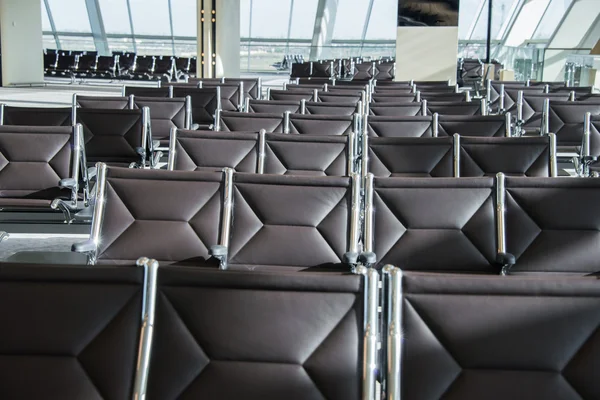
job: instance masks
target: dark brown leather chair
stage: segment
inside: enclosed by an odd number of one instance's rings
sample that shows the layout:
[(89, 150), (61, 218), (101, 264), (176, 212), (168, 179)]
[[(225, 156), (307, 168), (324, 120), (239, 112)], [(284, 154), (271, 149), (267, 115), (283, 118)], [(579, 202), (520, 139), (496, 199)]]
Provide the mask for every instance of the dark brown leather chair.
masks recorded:
[(267, 91), (267, 100), (292, 101), (298, 101), (302, 100), (311, 101), (315, 101), (315, 91), (311, 89), (299, 90), (294, 90), (290, 91), (286, 90), (276, 90), (269, 88)]
[(246, 101), (246, 112), (251, 113), (261, 113), (280, 114), (282, 115), (289, 111), (291, 113), (299, 113), (301, 108), (301, 102), (299, 101), (266, 100), (251, 100)]
[(541, 86), (537, 86), (535, 87), (531, 87), (519, 88), (511, 87), (503, 89), (504, 93), (502, 103), (503, 101), (503, 110), (516, 114), (517, 103), (519, 94), (519, 92), (523, 92), (524, 96), (531, 95), (543, 95), (545, 89)]
[(176, 267), (159, 268), (155, 327), (147, 395), (147, 400), (173, 400), (181, 398), (291, 400), (358, 400), (362, 399), (363, 376), (369, 376), (369, 370), (363, 370), (363, 321), (365, 317), (365, 288), (360, 275), (315, 273), (287, 274), (231, 271), (225, 272)]
[(231, 269), (254, 270), (287, 269), (291, 271), (312, 268), (321, 269), (350, 270), (350, 266), (347, 262), (347, 253), (352, 253), (356, 251), (357, 242), (351, 232), (356, 232), (357, 216), (352, 214), (352, 203), (358, 204), (358, 198), (354, 196), (352, 180), (357, 184), (359, 179), (336, 177), (307, 177), (287, 175), (282, 176), (251, 174), (235, 174), (233, 182), (233, 205), (231, 235), (228, 247), (227, 266)]
[(284, 133), (285, 119), (281, 114), (271, 113), (250, 113), (228, 112), (219, 112), (217, 115), (217, 122), (215, 128), (216, 131), (230, 131), (253, 132), (257, 132), (263, 129), (267, 132)]
[(347, 135), (358, 129), (358, 113), (351, 116), (339, 115), (313, 115), (291, 114), (288, 119), (289, 123), (286, 132), (293, 134), (326, 135)]
[(221, 171), (224, 167), (233, 168), (236, 172), (257, 173), (258, 158), (258, 133), (244, 132), (186, 131), (188, 130), (173, 129), (171, 133), (171, 144), (169, 152), (169, 160), (168, 169), (182, 171)]
[(458, 163), (460, 167), (460, 177), (494, 176), (500, 172), (510, 176), (545, 177), (556, 176), (556, 165), (552, 165), (556, 160), (554, 141), (549, 136), (535, 137), (467, 137), (462, 136), (455, 138), (456, 152), (459, 158)]
[(576, 102), (568, 101), (564, 102), (554, 101), (548, 101), (545, 110), (542, 123), (542, 129), (543, 133), (554, 133), (556, 136), (558, 153), (580, 152), (584, 131), (585, 114), (590, 112), (593, 116), (600, 114), (600, 103)]
[(496, 264), (497, 254), (494, 193), (494, 178), (469, 178), (459, 179), (437, 178), (375, 178), (368, 174), (366, 193), (366, 225), (363, 243), (366, 252), (375, 254), (373, 265), (380, 268), (389, 263), (400, 267), (404, 270), (491, 273), (499, 273), (501, 266)]
[(244, 98), (249, 98), (255, 100), (262, 98), (262, 84), (260, 76), (259, 78), (224, 78), (224, 83), (243, 83)]
[(131, 96), (124, 97), (112, 96), (82, 96), (74, 93), (73, 98), (73, 106), (82, 108), (109, 109), (132, 109), (131, 102)]
[(311, 102), (304, 102), (304, 114), (317, 115), (339, 115), (350, 116), (356, 113), (362, 114), (363, 110), (361, 109), (362, 104), (356, 104), (358, 105), (343, 103), (333, 103)]
[(383, 81), (387, 80), (391, 81), (395, 78), (396, 62), (382, 62), (376, 64), (376, 75), (372, 78), (379, 81)]
[(314, 90), (316, 89), (320, 91), (326, 91), (326, 89), (328, 85), (328, 83), (322, 83), (304, 84), (306, 83), (300, 84), (288, 84), (284, 83), (284, 89), (287, 90)]
[(365, 62), (361, 63), (354, 63), (354, 73), (351, 81), (369, 81), (375, 77), (376, 73), (376, 64), (373, 62)]
[(221, 96), (219, 87), (207, 88), (202, 89), (193, 87), (172, 87), (173, 97), (178, 98), (185, 98), (189, 96), (191, 100), (192, 129), (205, 130), (213, 129), (213, 126), (217, 113), (221, 108)]
[(411, 103), (416, 101), (417, 99), (416, 95), (409, 92), (406, 93), (387, 90), (374, 93), (371, 97), (373, 103)]
[(171, 129), (190, 129), (192, 121), (191, 110), (191, 100), (189, 97), (183, 98), (167, 98), (141, 97), (133, 96), (134, 108), (141, 109), (147, 107), (150, 111), (150, 125), (152, 132), (152, 139), (159, 141), (161, 148), (168, 147)]
[(428, 114), (451, 115), (466, 115), (470, 116), (481, 115), (485, 115), (485, 101), (458, 102), (426, 101)]
[(72, 126), (72, 107), (66, 107), (55, 108), (45, 107), (21, 107), (7, 106), (1, 103), (0, 108), (0, 120), (2, 125), (37, 126), (64, 126), (62, 127)]
[(365, 102), (366, 100), (365, 94), (361, 93), (348, 93), (332, 92), (326, 91), (328, 92), (318, 92), (317, 97), (317, 101), (325, 103), (343, 103), (356, 105), (361, 101)]
[(600, 248), (596, 244), (600, 238), (600, 217), (597, 210), (600, 199), (600, 180), (593, 178), (528, 178), (506, 177), (505, 211), (506, 251), (514, 255), (516, 263), (509, 271), (513, 273), (530, 273), (545, 272), (578, 274), (591, 273), (599, 271)]
[(563, 102), (569, 101), (569, 94), (565, 93), (536, 94), (524, 93), (521, 109), (519, 111), (519, 104), (517, 104), (517, 110), (515, 111), (518, 121), (525, 133), (539, 133), (541, 128), (543, 113), (545, 99), (550, 99), (550, 102), (558, 101)]
[(600, 394), (600, 383), (595, 376), (600, 337), (598, 330), (600, 323), (600, 286), (595, 278), (565, 278), (548, 275), (537, 277), (508, 277), (504, 278), (467, 275), (428, 274), (405, 272), (402, 278), (402, 290), (395, 305), (401, 310), (401, 362), (397, 352), (393, 353), (392, 365), (401, 365), (401, 393), (403, 399), (432, 399), (490, 400), (523, 399), (533, 400), (596, 399)]
[(353, 151), (354, 135), (333, 136), (265, 134), (264, 163), (264, 174), (327, 176), (348, 176), (352, 173), (355, 156)]
[(322, 78), (328, 78), (330, 79), (335, 77), (334, 66), (334, 62), (312, 62), (312, 70), (311, 77)]
[(454, 177), (453, 162), (453, 139), (448, 137), (433, 138), (429, 137), (377, 137), (371, 138), (367, 136), (363, 140), (363, 169), (363, 175), (368, 172), (380, 177)]
[(224, 83), (212, 81), (201, 80), (203, 89), (220, 87), (221, 110), (225, 111), (241, 111), (244, 104), (244, 82), (236, 82)]
[(149, 110), (86, 109), (76, 108), (76, 121), (82, 125), (88, 166), (93, 167), (98, 162), (103, 162), (113, 166), (135, 167), (154, 166), (152, 137), (149, 125)]
[(433, 123), (433, 118), (430, 116), (415, 116), (401, 117), (379, 116), (365, 116), (363, 119), (363, 134), (368, 136), (389, 137), (432, 137), (437, 125)]
[(511, 137), (511, 123), (510, 114), (505, 115), (491, 115), (487, 116), (477, 115), (440, 115), (438, 118), (438, 135), (442, 136), (446, 135), (451, 136), (457, 133), (463, 136), (490, 137)]
[(456, 93), (452, 92), (448, 93), (442, 92), (435, 92), (419, 91), (421, 99), (423, 99), (432, 102), (446, 102), (450, 103), (455, 102), (466, 102), (469, 98), (467, 93)]
[(381, 117), (411, 117), (424, 115), (423, 103), (419, 102), (375, 102), (377, 103), (372, 103), (368, 106), (369, 115)]
[(163, 87), (131, 86), (124, 86), (123, 91), (123, 96), (127, 97), (133, 95), (143, 97), (159, 97), (166, 98), (171, 97), (171, 89), (167, 86)]
[(220, 172), (191, 172), (118, 168), (108, 168), (103, 164), (99, 164), (97, 190), (97, 198), (101, 199), (96, 206), (89, 241), (73, 245), (73, 251), (88, 254), (90, 264), (133, 265), (140, 256), (147, 256), (157, 260), (162, 264), (177, 264), (197, 266), (205, 265), (209, 257), (209, 247), (218, 244), (224, 189), (224, 174)]

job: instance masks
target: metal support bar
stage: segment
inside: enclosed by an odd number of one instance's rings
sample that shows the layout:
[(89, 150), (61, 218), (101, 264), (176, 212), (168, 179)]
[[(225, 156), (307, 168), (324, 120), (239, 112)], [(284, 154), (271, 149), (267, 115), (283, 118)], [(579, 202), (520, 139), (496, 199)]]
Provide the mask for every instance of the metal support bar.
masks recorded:
[(172, 171), (174, 170), (176, 155), (176, 148), (177, 132), (177, 128), (173, 127), (170, 131), (170, 141), (168, 159), (168, 167), (167, 165), (168, 170)]
[(361, 198), (361, 177), (357, 174), (351, 174), (352, 190), (352, 204), (351, 221), (349, 252), (358, 254), (359, 249), (360, 231), (360, 227), (359, 227), (362, 209)]
[(374, 175), (371, 173), (365, 173), (365, 184), (364, 192), (365, 200), (364, 223), (363, 244), (365, 252), (369, 253), (373, 252), (373, 235), (374, 213), (373, 201), (374, 185)]
[(258, 174), (262, 174), (264, 173), (264, 169), (266, 154), (266, 133), (265, 129), (261, 129), (259, 132), (259, 142), (258, 151), (257, 172)]
[(231, 168), (224, 168), (223, 173), (225, 181), (224, 191), (223, 210), (223, 218), (221, 227), (220, 238), (220, 245), (228, 249), (230, 237), (230, 230), (232, 221), (233, 205), (233, 176), (234, 170)]
[(557, 151), (556, 136), (553, 132), (549, 134), (550, 142), (550, 176), (553, 177), (557, 177), (558, 175), (557, 158)]
[(386, 395), (387, 400), (400, 400), (401, 396), (401, 373), (402, 345), (402, 310), (403, 304), (402, 281), (403, 275), (401, 270), (391, 265), (386, 265), (383, 269), (383, 276), (385, 281), (384, 288), (387, 295), (385, 299), (386, 305), (387, 344), (386, 348), (387, 352), (386, 369)]
[(453, 136), (454, 141), (453, 146), (454, 152), (453, 157), (453, 161), (454, 177), (459, 178), (460, 176), (460, 148), (461, 144), (460, 140), (460, 136), (457, 132)]
[(100, 7), (98, 0), (85, 0), (87, 10), (91, 29), (96, 49), (99, 55), (106, 56), (110, 55), (110, 51)]
[(378, 310), (379, 304), (379, 285), (380, 283), (378, 271), (373, 268), (361, 270), (365, 277), (366, 302), (365, 307), (365, 319), (366, 325), (363, 344), (364, 348), (363, 371), (362, 400), (374, 400), (376, 397), (376, 391), (377, 385), (376, 378), (378, 370), (377, 357), (379, 334), (378, 330), (379, 326)]
[(496, 210), (497, 232), (497, 253), (506, 253), (506, 246), (505, 223), (505, 175), (502, 173), (498, 173), (496, 176)]

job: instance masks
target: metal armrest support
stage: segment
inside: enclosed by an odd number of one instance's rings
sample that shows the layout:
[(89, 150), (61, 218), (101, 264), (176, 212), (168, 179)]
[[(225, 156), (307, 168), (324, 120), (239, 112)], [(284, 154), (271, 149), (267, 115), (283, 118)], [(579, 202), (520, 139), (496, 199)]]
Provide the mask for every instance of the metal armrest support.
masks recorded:
[(78, 210), (77, 205), (68, 200), (60, 199), (54, 199), (49, 207), (54, 210), (58, 210), (62, 212), (64, 217), (65, 223), (70, 224), (73, 220), (73, 212), (76, 212)]
[(367, 267), (371, 267), (376, 264), (377, 260), (377, 255), (373, 252), (362, 252), (359, 256), (359, 262), (363, 265)]
[(156, 169), (160, 168), (158, 166), (158, 165), (160, 161), (163, 156), (163, 152), (161, 151), (155, 151), (152, 158), (151, 168)]
[(349, 265), (356, 266), (358, 263), (359, 258), (359, 254), (356, 252), (346, 252), (343, 256), (343, 261), (344, 263)]
[(97, 174), (97, 168), (95, 167), (91, 167), (87, 169), (88, 178), (91, 182), (92, 178), (95, 178)]
[(74, 189), (76, 188), (78, 183), (76, 179), (72, 178), (68, 178), (64, 179), (61, 179), (59, 182), (59, 187), (65, 189)]
[(497, 264), (502, 266), (500, 274), (503, 276), (508, 275), (513, 266), (516, 264), (516, 258), (513, 254), (509, 253), (498, 253), (496, 258), (496, 262)]
[(193, 123), (191, 127), (191, 130), (198, 130), (200, 126), (199, 124), (195, 123)]
[(224, 270), (227, 269), (228, 249), (226, 246), (220, 245), (212, 245), (209, 250), (209, 254), (214, 258), (218, 260), (219, 260), (220, 265), (220, 269)]

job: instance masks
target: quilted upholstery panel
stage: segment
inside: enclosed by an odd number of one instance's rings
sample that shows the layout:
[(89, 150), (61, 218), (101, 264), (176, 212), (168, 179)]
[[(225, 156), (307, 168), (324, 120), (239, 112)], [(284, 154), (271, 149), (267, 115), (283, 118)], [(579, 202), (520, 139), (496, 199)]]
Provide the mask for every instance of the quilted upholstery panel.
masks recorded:
[(399, 117), (420, 116), (422, 112), (422, 108), (421, 103), (392, 103), (380, 102), (378, 103), (372, 103), (369, 108), (370, 115), (376, 116)]
[(323, 115), (319, 116), (311, 115), (290, 115), (290, 133), (299, 134), (322, 135), (349, 135), (353, 130), (353, 116), (334, 115)]
[(73, 129), (69, 127), (59, 128), (48, 127), (39, 129), (27, 127), (20, 127), (2, 126), (0, 130), (0, 197), (7, 198), (19, 198), (23, 197), (52, 200), (60, 194), (58, 184), (61, 179), (70, 177), (72, 158), (72, 135)]
[(360, 80), (367, 81), (372, 79), (376, 73), (372, 62), (367, 62), (363, 63), (356, 63), (355, 66), (354, 75), (352, 80)]
[(135, 97), (135, 106), (140, 109), (147, 106), (150, 110), (150, 120), (153, 140), (161, 140), (168, 139), (170, 135), (170, 130), (173, 128), (183, 129), (185, 126), (185, 98), (164, 99)]
[(439, 178), (422, 179), (398, 178), (375, 178), (374, 203), (375, 214), (374, 221), (374, 247), (379, 265), (392, 264), (404, 270), (461, 271), (497, 272), (493, 266), (496, 256), (496, 245), (493, 188), (493, 178), (467, 178), (459, 180)]
[(377, 64), (376, 69), (377, 72), (373, 79), (380, 80), (388, 80), (390, 81), (394, 79), (395, 75), (394, 71), (394, 67), (395, 63), (391, 62), (384, 62), (386, 63), (381, 63)]
[(600, 383), (595, 379), (600, 353), (600, 292), (596, 279), (510, 278), (408, 274), (404, 278), (403, 319), (403, 398), (428, 400), (447, 399), (475, 400), (480, 399), (501, 400), (508, 399), (563, 400), (595, 399), (600, 397)]
[(568, 101), (569, 97), (569, 93), (561, 94), (532, 94), (526, 93), (523, 98), (523, 120), (525, 121), (524, 128), (540, 128), (542, 123), (542, 117), (544, 101), (548, 97), (551, 102), (556, 101)]
[(331, 77), (333, 72), (331, 67), (331, 63), (327, 62), (323, 63), (315, 62), (313, 62), (313, 66), (312, 77), (322, 77), (327, 78)]
[(129, 97), (112, 97), (90, 96), (77, 96), (77, 103), (79, 107), (84, 108), (115, 109), (119, 109), (121, 110), (129, 108)]
[(248, 96), (252, 99), (257, 99), (260, 97), (259, 88), (259, 79), (257, 78), (253, 79), (249, 78), (240, 79), (236, 78), (225, 78), (225, 83), (238, 83), (243, 82), (244, 86), (244, 94), (245, 92), (244, 98), (248, 97)]
[(292, 66), (291, 70), (291, 74), (290, 74), (292, 78), (298, 78), (309, 77), (311, 76), (310, 72), (311, 68), (310, 66), (310, 62), (306, 62), (302, 63), (293, 63)]
[(201, 262), (208, 258), (208, 248), (212, 245), (218, 244), (218, 239), (222, 206), (222, 174), (217, 172), (195, 172), (134, 170), (116, 168), (109, 169), (106, 186), (106, 203), (99, 250), (99, 263), (108, 264), (132, 264), (142, 255), (158, 260), (161, 264), (183, 263), (192, 264)]
[(148, 400), (194, 399), (201, 398), (232, 400), (236, 399), (349, 400), (360, 400), (361, 380), (362, 290), (359, 276), (316, 274), (270, 275), (258, 272), (244, 273), (230, 271), (226, 274), (204, 269), (187, 270), (166, 268), (159, 271), (159, 288), (152, 365), (150, 371)]
[(257, 132), (263, 129), (269, 133), (275, 132), (278, 133), (283, 133), (283, 118), (281, 114), (258, 114), (248, 113), (224, 112), (221, 113), (220, 126), (220, 131), (226, 131)]
[(264, 100), (250, 100), (248, 112), (253, 113), (274, 113), (283, 115), (287, 111), (294, 113), (300, 113), (300, 102), (296, 101), (286, 101)]
[(421, 91), (421, 98), (428, 101), (433, 102), (466, 102), (466, 96), (464, 93), (444, 92), (433, 92)]
[(306, 114), (319, 115), (341, 115), (350, 116), (357, 112), (357, 108), (355, 104), (334, 103), (308, 102), (305, 104)]
[(590, 134), (590, 155), (600, 156), (600, 116), (592, 115), (591, 119)]
[(52, 108), (30, 107), (15, 107), (5, 106), (4, 111), (4, 125), (40, 126), (72, 126), (71, 117), (72, 111), (71, 107)]
[(307, 101), (313, 101), (314, 92), (311, 90), (294, 90), (290, 91), (284, 90), (270, 90), (270, 100), (299, 101), (303, 99)]
[(422, 176), (427, 177), (453, 177), (453, 139), (448, 137), (442, 138), (374, 138), (369, 141), (369, 172), (379, 177), (401, 176), (412, 177)]
[(39, 266), (8, 265), (4, 264), (0, 276), (0, 322), (5, 328), (0, 333), (0, 384), (3, 399), (72, 399), (76, 400), (131, 399), (136, 362), (142, 305), (142, 292), (143, 270), (135, 268), (109, 269), (53, 266), (49, 267)]
[(289, 136), (277, 134), (267, 134), (266, 139), (266, 154), (264, 174), (302, 175), (331, 176), (347, 176), (347, 157), (348, 151), (347, 147), (348, 137), (304, 136)]
[(589, 112), (594, 115), (600, 114), (600, 103), (560, 102), (551, 102), (550, 106), (549, 121), (549, 131), (556, 134), (557, 146), (580, 146), (583, 135), (585, 113)]
[(368, 119), (367, 132), (369, 136), (390, 137), (432, 137), (432, 117), (382, 117), (370, 116)]
[(512, 272), (539, 272), (543, 271), (576, 273), (585, 272), (595, 272), (599, 270), (600, 244), (600, 217), (597, 211), (597, 205), (600, 200), (600, 183), (594, 179), (542, 178), (507, 178), (506, 183), (507, 190), (506, 199), (506, 225), (507, 251), (515, 255), (517, 262)]
[(257, 145), (258, 135), (253, 133), (232, 133), (206, 132), (195, 131), (188, 133), (184, 131), (179, 131), (177, 136), (175, 170), (188, 171), (208, 170), (219, 171), (226, 167), (232, 168), (239, 172), (256, 173), (257, 167)]
[(336, 264), (341, 263), (342, 258), (348, 247), (349, 218), (351, 206), (350, 178), (319, 177), (277, 176), (268, 175), (250, 176), (236, 175), (234, 179), (234, 200), (233, 223), (229, 252), (229, 264), (253, 269), (262, 267), (275, 266), (303, 268), (327, 264)]
[(193, 87), (190, 88), (186, 87), (173, 87), (173, 93), (174, 97), (183, 97), (190, 96), (192, 105), (192, 122), (201, 125), (209, 124), (207, 125), (214, 124), (214, 117), (218, 105), (217, 88), (211, 88), (201, 89)]
[(511, 176), (546, 177), (550, 176), (550, 141), (548, 136), (543, 137), (483, 138), (475, 138), (461, 137), (460, 167), (461, 177), (494, 176), (499, 172)]
[(387, 90), (382, 92), (378, 92), (372, 95), (372, 103), (411, 103), (415, 101), (415, 96), (409, 92), (401, 91), (395, 91)]
[(168, 98), (170, 93), (169, 92), (169, 87), (160, 87), (162, 88), (150, 87), (126, 86), (125, 89), (125, 96), (129, 96), (133, 94), (134, 96), (147, 97), (155, 97)]
[(239, 83), (229, 83), (211, 82), (207, 82), (203, 81), (203, 88), (209, 88), (220, 87), (221, 99), (221, 109), (225, 111), (238, 111), (240, 106), (239, 102), (240, 88)]
[(512, 114), (516, 114), (516, 105), (518, 97), (518, 92), (523, 91), (525, 96), (532, 94), (539, 95), (544, 94), (544, 86), (538, 87), (511, 87), (505, 88), (504, 109), (512, 113)]
[(337, 93), (323, 92), (319, 92), (318, 97), (318, 102), (329, 103), (342, 103), (356, 105), (362, 98), (360, 93), (356, 94), (352, 93)]
[(114, 163), (129, 163), (139, 161), (139, 157), (135, 151), (136, 147), (146, 147), (142, 142), (143, 127), (141, 110), (113, 110), (91, 109), (79, 109), (77, 113), (77, 123), (82, 124), (88, 165), (93, 165), (97, 162)]
[(496, 137), (505, 137), (506, 131), (506, 119), (503, 115), (483, 116), (468, 116), (455, 115), (451, 116), (439, 116), (439, 130), (438, 135), (446, 135), (451, 136), (457, 133), (463, 136)]
[(473, 116), (481, 114), (481, 107), (480, 102), (475, 101), (473, 102), (436, 102), (430, 101), (427, 103), (428, 109), (428, 113), (431, 114), (437, 113), (441, 116), (442, 115), (464, 115)]

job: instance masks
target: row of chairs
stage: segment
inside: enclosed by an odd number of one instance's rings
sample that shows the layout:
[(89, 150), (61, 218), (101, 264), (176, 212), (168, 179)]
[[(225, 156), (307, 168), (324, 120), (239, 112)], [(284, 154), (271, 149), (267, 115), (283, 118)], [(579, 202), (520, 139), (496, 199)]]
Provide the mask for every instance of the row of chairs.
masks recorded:
[(355, 133), (339, 136), (283, 135), (278, 133), (218, 132), (185, 131), (173, 129), (171, 135), (168, 169), (186, 171), (216, 170), (228, 167), (238, 172), (268, 174), (331, 176), (348, 176), (354, 173), (372, 173), (376, 176), (387, 177), (467, 177), (494, 176), (498, 171), (513, 176), (549, 177), (557, 175), (554, 135), (522, 138), (453, 136), (435, 138), (361, 137), (361, 148), (357, 149)]
[(374, 79), (381, 80), (394, 80), (396, 69), (395, 61), (382, 61), (356, 62), (354, 59), (340, 60), (296, 63), (292, 64), (290, 76), (291, 79), (300, 78), (319, 79), (344, 79), (354, 81), (369, 81)]

